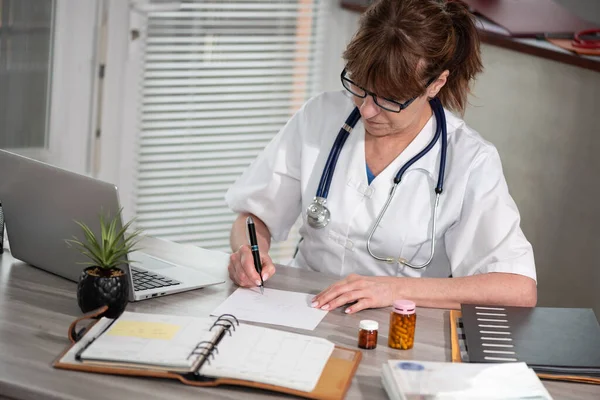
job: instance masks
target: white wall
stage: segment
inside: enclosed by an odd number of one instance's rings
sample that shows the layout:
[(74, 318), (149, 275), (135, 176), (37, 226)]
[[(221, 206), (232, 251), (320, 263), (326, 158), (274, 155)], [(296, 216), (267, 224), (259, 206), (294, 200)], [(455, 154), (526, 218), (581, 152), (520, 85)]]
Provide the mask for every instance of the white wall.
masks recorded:
[(522, 228), (534, 247), (538, 272), (539, 301), (540, 305), (569, 306), (594, 306), (600, 314), (600, 266), (598, 262), (597, 250), (600, 243), (600, 232), (597, 228), (600, 221), (600, 210), (598, 206), (600, 159), (600, 130), (597, 124), (600, 100), (600, 73), (496, 47), (483, 45), (485, 70), (476, 83), (465, 121), (496, 145), (502, 158), (508, 184), (522, 215)]
[[(598, 196), (600, 192), (600, 129), (597, 123), (600, 100), (600, 73), (487, 45), (481, 45), (485, 70), (476, 82), (465, 118), (467, 123), (496, 145), (501, 155), (509, 187), (522, 215), (522, 228), (533, 245), (536, 258), (540, 306), (591, 307), (600, 315), (600, 265), (597, 254), (600, 243)], [(341, 55), (357, 26), (359, 13), (339, 9), (332, 12), (325, 52), (326, 60), (323, 82), (325, 90), (340, 90), (339, 74), (343, 66)]]
[(324, 44), (323, 55), (324, 55), (322, 83), (323, 87), (322, 91), (342, 90), (340, 79), (340, 75), (344, 67), (342, 53), (348, 43), (351, 39), (358, 25), (359, 13), (342, 9), (338, 7), (331, 7), (326, 25), (326, 43)]

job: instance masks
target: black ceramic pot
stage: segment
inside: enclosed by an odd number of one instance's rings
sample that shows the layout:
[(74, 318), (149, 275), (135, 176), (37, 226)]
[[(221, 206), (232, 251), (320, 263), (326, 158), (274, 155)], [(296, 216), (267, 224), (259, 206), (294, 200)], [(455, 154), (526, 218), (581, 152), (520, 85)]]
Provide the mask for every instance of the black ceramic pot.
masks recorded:
[(85, 313), (106, 305), (108, 309), (102, 316), (109, 318), (115, 318), (121, 315), (128, 303), (129, 287), (129, 283), (126, 273), (118, 268), (106, 271), (96, 267), (89, 267), (82, 271), (77, 288), (77, 298), (80, 309)]

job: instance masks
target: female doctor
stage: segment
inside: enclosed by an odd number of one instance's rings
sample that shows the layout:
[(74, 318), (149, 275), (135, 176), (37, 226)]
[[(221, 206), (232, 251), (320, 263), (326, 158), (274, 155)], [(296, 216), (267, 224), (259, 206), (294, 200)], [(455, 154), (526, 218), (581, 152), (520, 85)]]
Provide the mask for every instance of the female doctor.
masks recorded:
[(298, 216), (302, 215), (301, 240), (293, 265), (334, 275), (341, 279), (314, 297), (312, 305), (328, 311), (343, 306), (346, 313), (354, 313), (363, 309), (390, 306), (395, 299), (408, 298), (425, 307), (456, 308), (462, 303), (534, 306), (537, 300), (536, 275), (532, 248), (521, 230), (519, 213), (506, 185), (497, 149), (448, 110), (463, 114), (470, 82), (482, 68), (477, 30), (467, 9), (458, 2), (434, 0), (379, 0), (364, 13), (357, 32), (343, 54), (345, 67), (341, 75), (343, 91), (314, 96), (298, 111), (225, 195), (230, 208), (239, 214), (231, 230), (230, 278), (238, 285), (248, 287), (260, 284), (247, 239), (246, 217), (251, 215), (256, 227), (265, 280), (277, 272), (268, 254), (271, 240), (284, 241)]

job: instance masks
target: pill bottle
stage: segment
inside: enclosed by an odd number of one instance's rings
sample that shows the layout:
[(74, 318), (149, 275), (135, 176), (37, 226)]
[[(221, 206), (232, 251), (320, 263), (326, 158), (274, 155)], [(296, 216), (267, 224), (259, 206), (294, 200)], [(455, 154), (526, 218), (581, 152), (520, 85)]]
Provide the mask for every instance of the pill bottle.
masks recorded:
[(368, 349), (375, 349), (377, 345), (378, 331), (378, 322), (371, 320), (361, 320), (359, 324), (358, 345), (359, 348)]
[(388, 344), (391, 348), (407, 350), (413, 348), (416, 323), (416, 310), (415, 303), (409, 300), (395, 300), (393, 304), (394, 308), (390, 316), (390, 324), (388, 340)]

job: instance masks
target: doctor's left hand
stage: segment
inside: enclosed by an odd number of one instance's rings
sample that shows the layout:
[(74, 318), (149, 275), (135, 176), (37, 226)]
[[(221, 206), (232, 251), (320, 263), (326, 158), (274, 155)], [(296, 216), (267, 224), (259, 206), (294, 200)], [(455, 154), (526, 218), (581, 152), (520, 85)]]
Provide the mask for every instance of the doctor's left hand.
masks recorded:
[(313, 300), (312, 307), (330, 311), (346, 304), (356, 302), (344, 310), (347, 313), (355, 313), (363, 309), (372, 308), (386, 307), (394, 303), (397, 281), (397, 277), (381, 277), (363, 276), (355, 274), (351, 274), (346, 278), (330, 286), (316, 296)]

